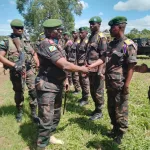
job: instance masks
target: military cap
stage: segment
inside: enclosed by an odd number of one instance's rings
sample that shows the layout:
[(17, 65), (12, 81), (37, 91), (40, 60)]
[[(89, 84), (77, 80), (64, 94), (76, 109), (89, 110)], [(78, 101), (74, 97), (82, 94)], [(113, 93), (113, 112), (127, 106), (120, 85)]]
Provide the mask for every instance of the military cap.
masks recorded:
[(72, 33), (78, 33), (80, 31), (78, 29), (74, 29), (73, 31), (72, 29)]
[(124, 23), (127, 23), (127, 18), (123, 16), (118, 16), (114, 18), (109, 21), (108, 24), (110, 26), (116, 25)]
[(18, 19), (15, 19), (11, 21), (10, 25), (16, 27), (23, 27), (24, 25), (22, 21)]
[(86, 27), (80, 27), (79, 29), (80, 33), (82, 31), (87, 31), (88, 33), (88, 28)]
[(43, 27), (46, 28), (56, 28), (61, 26), (62, 25), (62, 21), (58, 19), (49, 19), (45, 21), (44, 20)]
[(66, 35), (70, 36), (70, 33), (68, 32), (64, 32), (63, 35)]
[(102, 20), (99, 16), (95, 16), (91, 18), (90, 17), (89, 23), (92, 22), (101, 23), (102, 21)]

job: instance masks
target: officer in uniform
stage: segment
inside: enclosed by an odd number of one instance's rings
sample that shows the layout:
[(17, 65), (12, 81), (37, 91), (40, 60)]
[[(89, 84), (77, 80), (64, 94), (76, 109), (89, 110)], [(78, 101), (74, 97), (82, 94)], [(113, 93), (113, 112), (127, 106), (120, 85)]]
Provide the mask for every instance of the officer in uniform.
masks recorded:
[[(86, 65), (86, 56), (87, 48), (88, 40), (87, 36), (88, 32), (87, 27), (80, 27), (79, 30), (80, 42), (77, 47), (77, 63), (79, 66)], [(82, 91), (82, 98), (78, 101), (80, 106), (83, 106), (88, 104), (89, 88), (89, 80), (88, 76), (83, 74), (84, 73), (79, 73), (79, 79)]]
[[(79, 35), (78, 31), (77, 30), (73, 30), (72, 33), (73, 41), (73, 45), (72, 43), (71, 48), (69, 52), (68, 53), (68, 61), (74, 64), (77, 64), (77, 47), (80, 42)], [(75, 91), (74, 90), (73, 94), (78, 94), (80, 90), (79, 76), (78, 72), (68, 72), (68, 77), (71, 78), (70, 80), (72, 79)]]
[(129, 86), (133, 73), (135, 65), (137, 61), (136, 59), (137, 51), (137, 47), (132, 40), (129, 39), (125, 37), (124, 33), (127, 21), (127, 18), (122, 16), (118, 16), (109, 21), (110, 31), (111, 36), (114, 37), (114, 40), (110, 42), (110, 43), (107, 50), (102, 56), (99, 60), (90, 66), (89, 65), (89, 69), (101, 64), (106, 61), (106, 84), (108, 100), (108, 110), (111, 121), (112, 126), (113, 124), (113, 128), (112, 130), (109, 134), (109, 136), (113, 137), (115, 142), (119, 144), (121, 143), (121, 140), (128, 127), (128, 102), (129, 90)]
[[(97, 61), (103, 54), (106, 51), (107, 47), (107, 42), (104, 34), (100, 32), (100, 26), (102, 21), (100, 17), (98, 16), (94, 16), (89, 20), (91, 32), (91, 36), (89, 38), (87, 49), (86, 59), (87, 65), (91, 65)], [(90, 89), (91, 95), (93, 100), (95, 104), (95, 109), (92, 113), (90, 119), (91, 120), (96, 120), (101, 118), (102, 116), (102, 108), (104, 104), (104, 71), (105, 69), (103, 64), (100, 66), (96, 66), (92, 68), (91, 69), (89, 73)]]
[[(34, 118), (32, 119), (36, 119), (36, 111), (37, 103), (35, 85), (35, 75), (32, 68), (32, 60), (34, 59), (38, 67), (39, 63), (37, 55), (32, 48), (29, 43), (25, 43), (22, 36), (24, 26), (22, 21), (18, 19), (14, 19), (10, 24), (13, 31), (13, 33), (8, 37), (8, 41), (6, 42), (2, 41), (0, 44), (0, 55), (3, 56), (1, 57), (6, 56), (8, 60), (15, 63), (19, 61), (19, 53), (21, 52), (25, 53), (24, 71), (24, 75), (22, 75), (17, 71), (13, 69), (10, 69), (10, 79), (13, 85), (13, 90), (15, 91), (15, 95), (14, 97), (16, 105), (17, 111), (18, 111), (16, 117), (17, 122), (20, 122), (22, 119), (23, 107), (24, 95), (23, 97), (24, 91), (24, 85), (25, 81), (29, 90), (30, 101), (31, 115)], [(5, 61), (3, 61), (1, 62), (5, 64)]]
[(62, 25), (61, 21), (57, 19), (47, 19), (43, 24), (43, 25), (45, 32), (46, 38), (41, 42), (37, 53), (39, 57), (40, 63), (40, 68), (35, 82), (36, 82), (37, 97), (39, 109), (39, 114), (38, 112), (39, 120), (38, 134), (37, 143), (37, 150), (44, 150), (50, 140), (50, 143), (56, 143), (63, 144), (63, 142), (62, 141), (57, 139), (53, 136), (52, 137), (52, 132), (55, 131), (58, 124), (60, 120), (61, 110), (62, 100), (62, 96), (63, 84), (66, 78), (66, 71), (79, 72), (83, 72), (87, 73), (88, 71), (87, 67), (83, 66), (77, 66), (72, 63), (68, 62), (65, 57), (65, 53), (60, 46), (61, 45), (55, 44), (58, 43), (59, 35), (57, 28)]

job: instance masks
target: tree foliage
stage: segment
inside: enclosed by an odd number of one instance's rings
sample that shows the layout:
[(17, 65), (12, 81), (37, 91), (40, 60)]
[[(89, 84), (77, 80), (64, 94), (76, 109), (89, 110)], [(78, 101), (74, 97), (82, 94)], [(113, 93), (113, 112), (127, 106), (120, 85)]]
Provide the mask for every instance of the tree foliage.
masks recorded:
[(71, 31), (74, 27), (74, 14), (77, 15), (81, 15), (82, 11), (82, 4), (78, 1), (80, 0), (18, 0), (16, 1), (17, 5), (17, 8), (19, 12), (23, 17), (25, 21), (25, 26), (29, 33), (31, 33), (37, 37), (42, 31), (43, 33), (43, 29), (42, 25), (45, 20), (50, 18), (54, 19), (61, 19), (65, 28), (65, 30)]
[(150, 30), (144, 29), (141, 31), (137, 30), (139, 29), (134, 28), (127, 34), (126, 35), (127, 37), (131, 39), (138, 38), (150, 38)]

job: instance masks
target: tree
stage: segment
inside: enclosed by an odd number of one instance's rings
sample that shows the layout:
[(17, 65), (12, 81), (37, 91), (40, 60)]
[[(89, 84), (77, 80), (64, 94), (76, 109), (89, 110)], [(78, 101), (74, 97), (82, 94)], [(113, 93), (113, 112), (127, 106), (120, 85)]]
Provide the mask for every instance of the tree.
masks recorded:
[(45, 20), (50, 18), (61, 19), (65, 28), (65, 30), (70, 31), (74, 28), (74, 14), (77, 15), (81, 15), (83, 6), (82, 5), (78, 0), (17, 0), (16, 2), (17, 4), (17, 8), (19, 12), (23, 17), (25, 21), (25, 26), (29, 33), (37, 37), (42, 31), (43, 33), (43, 29), (42, 25)]

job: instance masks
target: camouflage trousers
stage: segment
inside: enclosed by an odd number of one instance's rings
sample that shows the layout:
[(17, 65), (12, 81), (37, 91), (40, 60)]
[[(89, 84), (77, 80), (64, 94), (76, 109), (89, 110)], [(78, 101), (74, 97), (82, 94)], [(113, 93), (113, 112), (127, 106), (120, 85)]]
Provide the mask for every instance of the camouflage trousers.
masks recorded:
[(36, 85), (37, 92), (38, 110), (39, 124), (38, 129), (37, 146), (40, 147), (46, 147), (49, 143), (50, 137), (55, 130), (60, 120), (61, 114), (62, 96), (62, 92), (63, 86), (57, 86), (51, 83), (41, 81), (36, 83), (40, 83)]
[[(14, 71), (10, 71), (10, 79), (12, 83), (14, 92), (15, 92), (14, 99), (15, 99), (16, 107), (19, 109), (21, 109), (24, 101), (24, 94), (23, 96), (24, 92), (23, 87), (21, 79), (21, 74)], [(27, 71), (26, 74), (26, 84), (28, 88), (29, 92), (28, 91), (29, 95), (29, 101), (30, 107), (38, 106), (37, 105), (37, 101), (36, 96), (37, 98), (35, 87), (35, 75), (32, 69), (31, 69)]]
[(129, 94), (125, 95), (126, 94), (123, 94), (122, 90), (111, 89), (107, 89), (108, 103), (108, 111), (111, 121), (112, 126), (113, 124), (114, 129), (123, 131), (124, 133), (128, 127), (128, 98)]
[(68, 75), (69, 85), (72, 85), (73, 83), (75, 91), (80, 91), (80, 85), (79, 80), (79, 76), (78, 72), (68, 72)]
[(102, 108), (104, 104), (104, 79), (103, 79), (99, 76), (97, 72), (90, 72), (89, 74), (90, 88), (90, 92), (93, 100), (95, 104), (95, 109), (97, 112), (101, 112)]
[(79, 73), (79, 79), (82, 91), (82, 100), (88, 100), (89, 94), (89, 77), (87, 76), (84, 77), (82, 73)]

